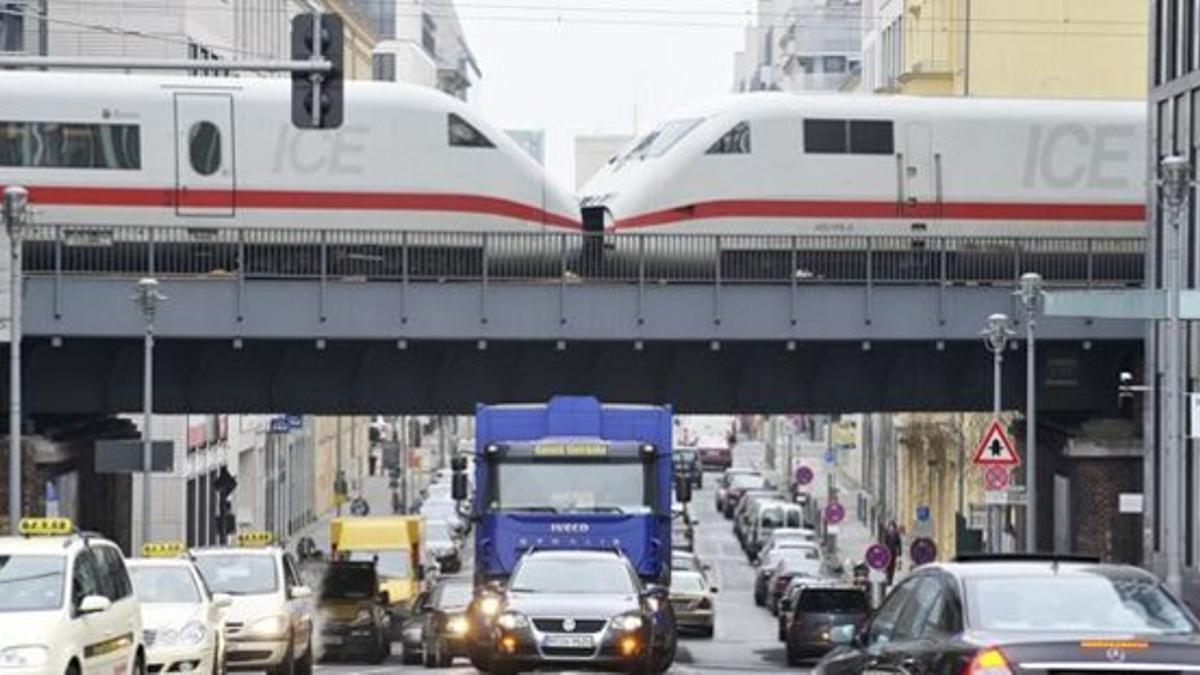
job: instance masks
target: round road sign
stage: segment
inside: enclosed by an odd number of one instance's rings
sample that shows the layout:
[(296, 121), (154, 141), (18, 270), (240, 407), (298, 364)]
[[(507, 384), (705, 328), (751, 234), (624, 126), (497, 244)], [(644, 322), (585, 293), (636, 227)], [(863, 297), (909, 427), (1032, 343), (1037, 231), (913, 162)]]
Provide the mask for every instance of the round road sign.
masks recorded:
[(874, 543), (868, 547), (865, 557), (865, 561), (870, 568), (877, 570), (883, 570), (887, 568), (891, 562), (892, 558), (891, 551), (885, 546), (878, 543)]
[(802, 465), (795, 470), (795, 480), (798, 485), (808, 485), (814, 480), (814, 472), (810, 467)]
[(1009, 485), (1010, 479), (1009, 469), (999, 466), (990, 466), (985, 473), (985, 488), (990, 491), (1006, 490)]
[(832, 524), (839, 524), (845, 518), (845, 508), (838, 502), (830, 502), (825, 509), (825, 518), (827, 523)]
[(923, 565), (933, 562), (937, 557), (937, 547), (933, 540), (923, 537), (915, 539), (910, 548), (910, 557), (914, 565)]

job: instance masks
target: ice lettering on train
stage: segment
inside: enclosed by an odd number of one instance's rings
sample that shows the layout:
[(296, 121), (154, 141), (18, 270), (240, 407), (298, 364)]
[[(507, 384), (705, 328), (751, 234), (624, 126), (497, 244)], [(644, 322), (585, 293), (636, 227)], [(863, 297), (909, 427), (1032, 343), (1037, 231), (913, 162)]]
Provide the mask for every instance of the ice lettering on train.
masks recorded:
[(272, 170), (277, 174), (295, 173), (301, 175), (327, 174), (332, 175), (362, 175), (365, 171), (365, 143), (370, 131), (366, 125), (347, 125), (332, 131), (319, 131), (300, 129), (285, 124), (280, 126), (277, 136), (276, 149)]
[(1138, 131), (1131, 125), (1101, 125), (1090, 127), (1076, 123), (1031, 126), (1026, 156), (1026, 163), (1023, 183), (1025, 187), (1043, 186), (1060, 189), (1079, 187), (1108, 190), (1118, 190), (1130, 187), (1126, 171), (1120, 168), (1134, 158), (1134, 144), (1139, 143)]

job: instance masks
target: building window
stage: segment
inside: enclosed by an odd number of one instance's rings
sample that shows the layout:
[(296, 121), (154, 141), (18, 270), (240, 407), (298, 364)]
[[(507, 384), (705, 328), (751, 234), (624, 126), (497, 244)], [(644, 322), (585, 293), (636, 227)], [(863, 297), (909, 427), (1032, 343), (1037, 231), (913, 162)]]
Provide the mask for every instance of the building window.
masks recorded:
[(132, 170), (140, 169), (140, 131), (138, 125), (117, 125), (38, 122), (0, 121), (0, 167), (121, 169)]
[(707, 150), (706, 154), (715, 155), (748, 154), (751, 152), (751, 134), (748, 122), (740, 122), (720, 138)]
[(373, 54), (373, 80), (378, 81), (394, 82), (397, 80), (396, 73), (396, 54)]
[(431, 15), (427, 13), (422, 13), (422, 27), (421, 42), (423, 50), (431, 57), (436, 58), (437, 48), (437, 43), (436, 39), (437, 29), (436, 23)]
[(24, 7), (22, 3), (0, 3), (0, 52), (8, 51), (13, 52), (19, 52), (24, 51)]
[(894, 138), (893, 123), (889, 121), (867, 120), (835, 120), (807, 119), (804, 123), (804, 144), (805, 152), (811, 154), (836, 154), (891, 155), (894, 151)]
[(189, 160), (194, 171), (201, 176), (212, 176), (220, 167), (222, 162), (221, 149), (221, 136), (220, 131), (215, 124), (207, 121), (195, 123), (188, 132)]
[(846, 72), (847, 66), (847, 59), (843, 56), (824, 56), (822, 59), (822, 71), (825, 73), (842, 73)]
[(448, 141), (450, 146), (457, 147), (491, 148), (495, 145), (484, 135), (473, 126), (458, 115), (451, 112), (448, 116)]

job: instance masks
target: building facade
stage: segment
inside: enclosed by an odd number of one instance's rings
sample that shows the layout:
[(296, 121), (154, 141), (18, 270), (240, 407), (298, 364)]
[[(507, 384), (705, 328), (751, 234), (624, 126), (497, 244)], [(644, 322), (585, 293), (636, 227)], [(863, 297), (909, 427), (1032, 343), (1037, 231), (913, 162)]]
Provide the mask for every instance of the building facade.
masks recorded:
[(837, 91), (857, 80), (861, 64), (862, 13), (861, 0), (758, 0), (756, 22), (746, 28), (745, 48), (735, 56), (735, 91), (780, 90), (785, 91)]
[(467, 101), (469, 94), (482, 78), (482, 73), (469, 46), (454, 4), (452, 0), (420, 0), (398, 3), (393, 0), (359, 0), (367, 9), (380, 40), (375, 49), (375, 79), (385, 81), (401, 81), (436, 88)]
[(1057, 2), (1039, 0), (861, 0), (864, 25), (862, 87), (865, 91), (948, 96), (1038, 97), (1052, 95), (1058, 97), (1138, 98), (1145, 96), (1147, 4), (1138, 0), (1096, 0)]
[[(1194, 608), (1200, 603), (1200, 502), (1197, 497), (1200, 486), (1200, 462), (1195, 461), (1195, 439), (1189, 439), (1186, 414), (1179, 421), (1178, 434), (1183, 438), (1181, 458), (1174, 464), (1167, 455), (1167, 401), (1163, 389), (1168, 377), (1165, 360), (1166, 342), (1162, 327), (1152, 324), (1148, 332), (1144, 381), (1151, 388), (1145, 400), (1146, 465), (1144, 486), (1148, 521), (1156, 525), (1146, 529), (1147, 558), (1156, 572), (1165, 575), (1167, 568), (1167, 538), (1179, 536), (1185, 593)], [(1174, 155), (1184, 158), (1195, 168), (1200, 150), (1200, 131), (1196, 117), (1200, 110), (1200, 4), (1195, 0), (1154, 0), (1151, 4), (1150, 78), (1149, 115), (1152, 130), (1149, 175), (1163, 177), (1158, 167), (1162, 159)], [(1196, 191), (1194, 185), (1186, 189), (1187, 202), (1177, 219), (1167, 206), (1160, 190), (1150, 189), (1148, 285), (1153, 288), (1164, 289), (1165, 267), (1175, 240), (1180, 244), (1181, 288), (1194, 290), (1200, 283), (1198, 268)], [(1183, 322), (1182, 374), (1176, 380), (1184, 392), (1196, 391), (1200, 372), (1200, 334), (1194, 322)], [(1182, 531), (1175, 534), (1163, 529), (1167, 510), (1183, 510)], [(1166, 504), (1165, 483), (1175, 479), (1183, 497), (1182, 504)], [(1179, 222), (1178, 240), (1173, 222)]]

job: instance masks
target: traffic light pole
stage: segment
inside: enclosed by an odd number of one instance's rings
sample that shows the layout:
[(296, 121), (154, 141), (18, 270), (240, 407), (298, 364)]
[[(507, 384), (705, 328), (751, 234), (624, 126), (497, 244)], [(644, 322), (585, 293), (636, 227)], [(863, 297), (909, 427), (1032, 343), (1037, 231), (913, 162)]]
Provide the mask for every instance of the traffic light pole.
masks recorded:
[(10, 288), (10, 376), (9, 407), (9, 475), (8, 488), (9, 532), (14, 535), (18, 532), (22, 511), (22, 445), (21, 378), (22, 305), (22, 234), (27, 214), (28, 193), (23, 187), (10, 186), (4, 190), (3, 199), (4, 224), (9, 235), (11, 251), (9, 284)]

